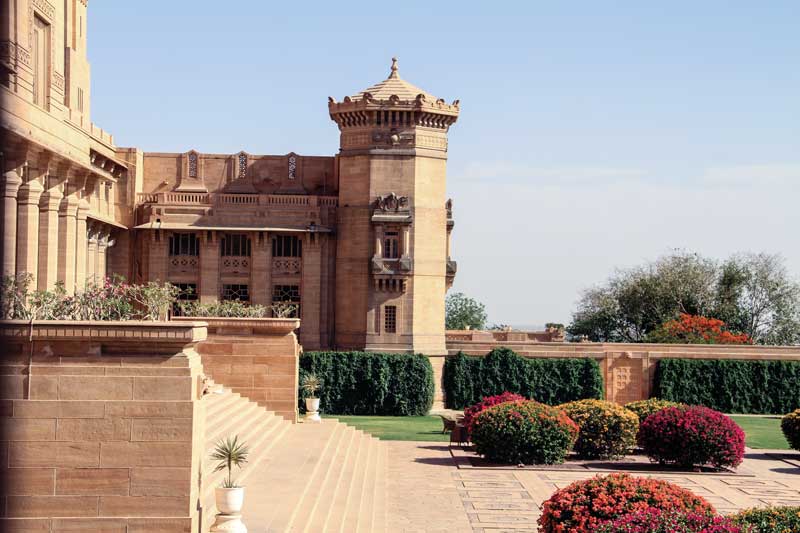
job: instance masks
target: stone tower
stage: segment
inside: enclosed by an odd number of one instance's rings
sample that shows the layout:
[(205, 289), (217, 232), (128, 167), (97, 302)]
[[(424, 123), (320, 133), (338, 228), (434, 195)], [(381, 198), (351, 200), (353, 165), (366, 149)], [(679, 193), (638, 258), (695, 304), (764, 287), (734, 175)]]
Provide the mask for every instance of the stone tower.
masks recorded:
[(397, 60), (393, 58), (390, 75), (387, 79), (341, 102), (329, 97), (329, 113), (340, 129), (338, 227), (337, 231), (335, 341), (338, 348), (401, 352), (413, 351), (432, 355), (445, 353), (444, 301), (446, 292), (455, 274), (455, 263), (449, 260), (450, 204), (446, 199), (447, 132), (459, 115), (459, 101), (448, 104), (402, 79), (398, 73)]

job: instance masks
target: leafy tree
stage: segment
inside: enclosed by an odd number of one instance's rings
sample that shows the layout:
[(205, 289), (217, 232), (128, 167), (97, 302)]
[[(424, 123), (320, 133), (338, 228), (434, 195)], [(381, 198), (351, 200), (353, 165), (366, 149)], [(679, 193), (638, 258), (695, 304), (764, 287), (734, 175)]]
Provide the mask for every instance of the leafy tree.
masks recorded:
[(722, 320), (695, 315), (681, 314), (679, 319), (669, 321), (647, 335), (646, 341), (656, 343), (708, 344), (751, 344), (753, 340), (745, 333), (735, 334), (728, 330), (726, 325)]
[(487, 319), (487, 315), (484, 305), (476, 300), (466, 296), (459, 292), (447, 295), (445, 305), (446, 321), (445, 325), (447, 330), (452, 330), (475, 329), (480, 330), (485, 328)]
[(780, 256), (765, 254), (743, 254), (734, 256), (721, 264), (695, 254), (676, 252), (639, 267), (615, 272), (604, 284), (586, 290), (581, 296), (568, 331), (572, 339), (586, 336), (593, 341), (622, 342), (643, 342), (648, 334), (659, 329), (667, 322), (678, 319), (681, 314), (695, 315), (722, 320), (732, 333), (743, 333), (759, 344), (795, 344), (800, 342), (800, 285), (791, 279)]

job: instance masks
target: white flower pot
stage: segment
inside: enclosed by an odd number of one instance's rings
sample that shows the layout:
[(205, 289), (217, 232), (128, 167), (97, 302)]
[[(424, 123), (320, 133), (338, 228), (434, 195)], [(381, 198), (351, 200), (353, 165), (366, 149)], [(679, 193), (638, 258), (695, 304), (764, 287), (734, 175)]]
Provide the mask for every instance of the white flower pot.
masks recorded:
[(230, 488), (217, 487), (215, 490), (215, 494), (216, 506), (219, 513), (226, 514), (240, 514), (243, 505), (244, 491), (244, 487)]
[(306, 421), (311, 422), (321, 422), (321, 419), (319, 415), (320, 398), (305, 398), (305, 404), (307, 413), (306, 414)]

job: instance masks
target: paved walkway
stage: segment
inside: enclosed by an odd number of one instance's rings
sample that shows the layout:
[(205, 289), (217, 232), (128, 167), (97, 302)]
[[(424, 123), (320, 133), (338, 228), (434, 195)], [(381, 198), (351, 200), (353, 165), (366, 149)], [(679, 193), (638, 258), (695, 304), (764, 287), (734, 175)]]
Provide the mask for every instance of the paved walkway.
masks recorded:
[[(445, 443), (389, 442), (388, 529), (393, 532), (451, 532), (496, 533), (511, 531), (518, 533), (537, 531), (536, 521), (540, 515), (539, 506), (556, 490), (576, 480), (594, 476), (599, 472), (540, 470), (458, 468)], [(745, 461), (738, 471), (741, 475), (694, 474), (683, 473), (651, 475), (682, 486), (707, 499), (719, 512), (727, 514), (748, 507), (772, 505), (800, 505), (800, 453), (782, 451), (748, 450)]]

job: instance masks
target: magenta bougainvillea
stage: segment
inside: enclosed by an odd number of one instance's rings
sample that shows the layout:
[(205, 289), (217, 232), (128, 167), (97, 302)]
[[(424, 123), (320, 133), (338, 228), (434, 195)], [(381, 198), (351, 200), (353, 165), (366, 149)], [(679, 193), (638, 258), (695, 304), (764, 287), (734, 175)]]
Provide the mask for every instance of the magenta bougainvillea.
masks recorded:
[(518, 394), (506, 391), (501, 394), (493, 396), (483, 397), (480, 402), (465, 409), (463, 423), (468, 434), (471, 435), (475, 417), (481, 412), (486, 409), (493, 406), (511, 401), (527, 400), (526, 398)]
[(649, 416), (641, 423), (638, 435), (638, 443), (652, 460), (664, 464), (671, 464), (688, 468), (710, 465), (717, 468), (729, 466), (735, 467), (742, 463), (745, 447), (745, 435), (742, 429), (731, 419), (722, 413), (702, 406), (677, 406), (663, 409)]
[(744, 530), (729, 519), (701, 513), (688, 513), (676, 511), (665, 511), (652, 507), (645, 510), (623, 516), (598, 528), (597, 533), (744, 533)]

